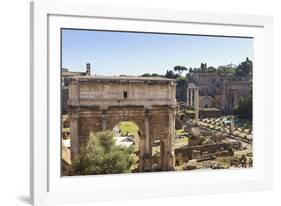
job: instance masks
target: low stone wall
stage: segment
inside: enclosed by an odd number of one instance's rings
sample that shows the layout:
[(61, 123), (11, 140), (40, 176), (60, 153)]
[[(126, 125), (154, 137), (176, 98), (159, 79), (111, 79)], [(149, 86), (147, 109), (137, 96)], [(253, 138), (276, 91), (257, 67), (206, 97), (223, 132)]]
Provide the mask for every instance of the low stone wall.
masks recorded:
[(214, 154), (215, 156), (217, 152), (219, 154), (221, 155), (220, 151), (224, 151), (229, 149), (231, 144), (225, 143), (219, 143), (215, 144), (198, 145), (194, 146), (187, 146), (175, 149), (175, 154), (176, 160), (186, 162), (192, 159), (194, 159), (202, 157), (202, 156), (207, 154), (209, 155)]
[[(220, 110), (204, 109), (200, 109), (199, 114), (199, 118), (212, 118), (219, 117), (221, 116), (221, 112)], [(195, 110), (194, 112), (190, 111), (190, 112), (184, 114), (185, 119), (186, 118), (189, 118), (194, 119), (195, 117)]]
[(209, 118), (220, 117), (221, 115), (221, 111), (219, 110), (200, 109), (199, 116), (201, 118)]

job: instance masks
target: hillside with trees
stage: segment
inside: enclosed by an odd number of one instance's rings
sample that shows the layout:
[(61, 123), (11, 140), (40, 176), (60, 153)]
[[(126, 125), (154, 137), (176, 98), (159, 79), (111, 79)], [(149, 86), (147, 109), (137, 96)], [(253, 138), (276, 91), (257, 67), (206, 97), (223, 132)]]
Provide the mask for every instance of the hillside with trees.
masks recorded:
[[(226, 74), (231, 74), (237, 77), (248, 79), (251, 79), (252, 75), (252, 61), (247, 57), (245, 61), (241, 62), (238, 66), (231, 64), (223, 66), (218, 66), (217, 68), (212, 66), (208, 66), (207, 63), (201, 63), (199, 68), (189, 68), (185, 66), (181, 65), (177, 65), (171, 70), (167, 70), (166, 73), (167, 74), (147, 73), (140, 76), (144, 77), (160, 77), (174, 79), (177, 81), (176, 92), (176, 99), (179, 101), (186, 101), (186, 91), (187, 83), (191, 81), (192, 81), (190, 73), (216, 73), (221, 75)], [(182, 73), (184, 72), (188, 72), (183, 77)], [(248, 100), (241, 100), (241, 104), (245, 101), (250, 101)], [(239, 111), (243, 108), (240, 108)]]

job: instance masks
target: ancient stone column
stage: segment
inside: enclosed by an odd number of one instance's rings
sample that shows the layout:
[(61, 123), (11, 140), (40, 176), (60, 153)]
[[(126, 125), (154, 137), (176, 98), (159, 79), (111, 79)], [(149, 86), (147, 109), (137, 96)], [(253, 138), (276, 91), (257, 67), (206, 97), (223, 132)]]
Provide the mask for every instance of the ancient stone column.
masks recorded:
[(187, 89), (186, 100), (186, 105), (188, 108), (189, 104), (189, 98), (190, 100), (189, 95), (189, 89), (187, 85)]
[(168, 99), (172, 99), (172, 82), (171, 82), (168, 87)]
[(139, 153), (140, 151), (139, 156), (139, 172), (143, 172), (144, 168), (145, 163), (144, 165), (145, 148), (145, 137), (143, 133), (141, 133), (141, 135), (139, 137)]
[(175, 108), (170, 108), (169, 111), (169, 130), (168, 137), (166, 140), (162, 140), (161, 145), (161, 164), (162, 170), (166, 171), (169, 170), (174, 170), (175, 164), (175, 158), (173, 148), (172, 149), (174, 138), (175, 140)]
[(102, 131), (106, 131), (106, 126), (107, 128), (106, 121), (106, 115), (107, 111), (106, 110), (102, 110)]
[(167, 169), (168, 156), (167, 153), (168, 155), (167, 150), (167, 140), (165, 139), (161, 139), (160, 142), (160, 157), (161, 169), (162, 171), (166, 171)]
[(75, 112), (71, 114), (70, 119), (70, 137), (71, 143), (70, 147), (71, 151), (71, 159), (74, 160), (74, 157), (79, 154), (79, 141), (78, 134), (79, 136), (78, 129), (78, 114), (79, 113)]
[(175, 157), (173, 149), (173, 144), (175, 137), (176, 132), (175, 129), (175, 108), (170, 108), (169, 111), (169, 136), (166, 147), (167, 164), (165, 169), (168, 170), (174, 170), (175, 166)]
[(78, 114), (80, 102), (80, 89), (79, 84), (77, 79), (71, 79), (69, 90), (69, 98), (68, 105), (71, 109), (71, 112), (69, 112), (70, 118), (70, 139), (71, 139), (70, 143), (71, 143), (70, 147), (71, 151), (71, 159), (73, 160), (75, 156), (79, 154), (79, 131), (78, 118), (79, 118)]
[(193, 99), (194, 89), (190, 89), (190, 106), (194, 106), (193, 101)]
[(150, 148), (149, 149), (150, 145), (149, 142), (150, 144), (149, 129), (149, 116), (148, 112), (150, 111), (146, 111), (145, 120), (145, 151), (148, 152), (149, 152)]
[(152, 167), (152, 145), (150, 137), (150, 128), (149, 130), (150, 124), (150, 113), (149, 109), (145, 109), (144, 122), (144, 137), (140, 138), (140, 151), (142, 152), (140, 155), (140, 171), (151, 171)]
[(170, 82), (168, 88), (168, 98), (170, 102), (170, 104), (174, 104), (176, 100), (175, 98), (176, 96), (176, 91), (175, 87), (176, 89), (176, 84), (174, 82)]
[(174, 105), (176, 102), (176, 83), (174, 82), (172, 82), (172, 95), (171, 99), (174, 100), (173, 103)]
[(195, 116), (195, 125), (192, 129), (192, 133), (193, 137), (199, 137), (200, 135), (200, 129), (198, 124), (199, 118), (199, 89), (197, 86), (194, 90), (194, 100)]
[(79, 106), (80, 102), (80, 87), (77, 79), (72, 79), (70, 83), (69, 92), (69, 104), (72, 106)]
[(234, 134), (234, 118), (235, 117), (231, 116), (230, 130), (230, 134)]
[(198, 125), (199, 113), (199, 89), (197, 86), (194, 90), (194, 100), (195, 114), (195, 121)]

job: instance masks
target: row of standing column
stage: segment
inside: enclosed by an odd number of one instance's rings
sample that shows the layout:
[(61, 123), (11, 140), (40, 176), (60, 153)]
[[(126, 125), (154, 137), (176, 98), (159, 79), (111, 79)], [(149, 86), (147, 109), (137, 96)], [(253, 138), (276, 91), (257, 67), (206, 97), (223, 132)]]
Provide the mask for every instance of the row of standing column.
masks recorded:
[(195, 122), (198, 123), (199, 117), (199, 89), (197, 86), (194, 90), (194, 100), (195, 114)]
[(197, 122), (199, 118), (199, 88), (197, 87), (193, 88), (187, 88), (187, 106), (194, 106), (195, 112), (195, 121)]
[(195, 89), (197, 88), (187, 88), (187, 99), (186, 97), (187, 101), (187, 106), (194, 106), (195, 104)]

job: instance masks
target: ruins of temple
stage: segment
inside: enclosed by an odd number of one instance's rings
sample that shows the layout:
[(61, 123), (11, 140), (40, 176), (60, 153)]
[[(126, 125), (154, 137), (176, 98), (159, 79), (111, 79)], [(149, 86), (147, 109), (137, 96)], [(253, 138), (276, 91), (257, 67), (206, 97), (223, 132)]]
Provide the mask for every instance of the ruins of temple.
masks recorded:
[[(198, 119), (215, 116), (214, 113), (218, 111), (217, 118), (223, 114), (231, 114), (237, 105), (240, 97), (249, 95), (250, 89), (250, 80), (245, 78), (238, 78), (233, 75), (224, 75), (216, 73), (191, 73), (191, 81), (188, 82), (186, 93), (186, 107), (192, 109), (192, 115), (184, 118), (186, 120), (190, 120), (185, 122), (184, 130), (189, 137), (187, 145), (175, 149), (176, 165), (183, 165), (183, 170), (187, 170), (210, 167), (208, 164), (218, 157), (227, 157), (235, 161), (229, 164), (241, 164), (240, 159), (234, 158), (235, 150), (241, 150), (242, 145), (240, 139), (234, 134), (234, 117), (231, 115), (229, 128), (225, 128), (220, 130), (209, 128), (198, 124)], [(243, 158), (250, 162), (252, 161), (249, 152), (247, 157), (243, 156)], [(243, 139), (242, 142), (246, 142), (247, 144), (251, 144), (251, 140), (247, 139)], [(207, 114), (205, 113), (212, 110), (213, 114)], [(253, 163), (249, 163), (250, 166)]]
[(188, 74), (190, 74), (190, 80), (187, 87), (186, 107), (193, 106), (190, 102), (192, 102), (194, 97), (194, 88), (199, 88), (199, 101), (200, 109), (212, 108), (220, 110), (223, 114), (231, 114), (237, 105), (239, 101), (240, 97), (249, 95), (250, 89), (250, 79), (243, 77), (237, 77), (232, 74), (207, 73), (206, 73), (192, 72)]

